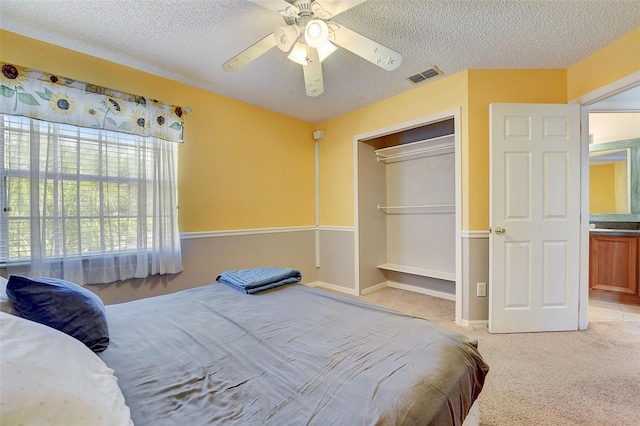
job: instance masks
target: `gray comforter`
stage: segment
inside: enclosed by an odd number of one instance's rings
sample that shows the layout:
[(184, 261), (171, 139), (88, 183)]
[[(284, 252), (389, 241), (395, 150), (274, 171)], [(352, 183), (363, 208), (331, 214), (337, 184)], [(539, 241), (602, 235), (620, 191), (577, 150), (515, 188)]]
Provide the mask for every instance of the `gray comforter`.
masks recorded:
[(114, 370), (136, 425), (167, 425), (186, 426), (220, 424), (255, 425), (375, 425), (437, 425), (460, 424), (482, 388), (488, 368), (476, 349), (476, 343), (424, 320), (404, 315), (353, 299), (299, 285), (290, 285), (253, 295), (242, 294), (222, 283), (171, 294), (106, 307), (111, 340), (108, 348), (99, 356)]

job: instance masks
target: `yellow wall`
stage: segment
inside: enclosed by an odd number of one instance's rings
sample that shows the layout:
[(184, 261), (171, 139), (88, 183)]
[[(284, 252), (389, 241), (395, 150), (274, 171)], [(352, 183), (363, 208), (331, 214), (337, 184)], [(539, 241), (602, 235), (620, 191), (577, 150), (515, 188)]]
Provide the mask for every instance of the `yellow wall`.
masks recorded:
[(4, 31), (0, 32), (0, 59), (94, 83), (156, 98), (163, 101), (193, 107), (193, 112), (186, 117), (185, 143), (180, 149), (179, 172), (180, 225), (183, 232), (193, 231), (308, 225), (314, 223), (313, 144), (311, 133), (315, 128), (326, 129), (326, 137), (320, 143), (320, 219), (322, 225), (349, 226), (354, 225), (353, 198), (353, 136), (454, 108), (461, 107), (463, 230), (484, 230), (488, 228), (489, 207), (488, 164), (489, 153), (488, 109), (491, 102), (563, 103), (634, 72), (640, 70), (640, 27), (567, 70), (469, 70), (420, 86), (415, 89), (328, 121), (317, 126), (186, 85)]
[(566, 103), (566, 69), (547, 70), (468, 70), (419, 87), (413, 90), (326, 122), (318, 126), (326, 130), (326, 138), (320, 143), (320, 219), (322, 225), (353, 226), (353, 136), (458, 107), (462, 107), (461, 134), (462, 176), (462, 230), (488, 230), (489, 206), (489, 104), (497, 102)]
[(593, 54), (574, 65), (567, 70), (568, 92), (568, 101), (583, 95), (640, 70), (640, 28), (638, 28)]
[[(353, 140), (354, 136), (458, 107), (462, 108), (462, 123), (466, 122), (467, 100), (467, 72), (462, 72), (452, 76), (427, 84), (412, 90), (320, 124), (318, 127), (326, 130), (325, 138), (319, 143), (320, 199), (320, 221), (321, 225), (342, 226), (354, 226), (354, 174)], [(466, 132), (462, 133), (462, 144), (466, 143)]]
[(597, 165), (590, 166), (589, 201), (589, 212), (592, 214), (610, 214), (616, 211), (615, 173), (615, 165), (613, 164)]
[(462, 107), (462, 230), (487, 230), (489, 221), (489, 103), (564, 103), (640, 70), (640, 27), (567, 69), (507, 70), (469, 70), (447, 77), (326, 122), (318, 126), (327, 130), (327, 137), (320, 144), (320, 219), (322, 225), (353, 226), (353, 137), (358, 134), (368, 132), (427, 115), (458, 107)]
[(0, 60), (20, 65), (184, 106), (189, 106), (194, 110), (185, 117), (185, 143), (179, 147), (179, 183), (180, 231), (185, 232), (289, 226), (305, 226), (314, 224), (314, 146), (312, 132), (316, 127), (312, 124), (240, 102), (203, 90), (73, 51), (5, 31), (0, 31)]
[(489, 226), (489, 104), (494, 103), (566, 103), (566, 69), (542, 69), (528, 70), (469, 70), (469, 115), (468, 130), (470, 140), (469, 144), (468, 194), (463, 190), (463, 221), (462, 228), (466, 230), (487, 230)]

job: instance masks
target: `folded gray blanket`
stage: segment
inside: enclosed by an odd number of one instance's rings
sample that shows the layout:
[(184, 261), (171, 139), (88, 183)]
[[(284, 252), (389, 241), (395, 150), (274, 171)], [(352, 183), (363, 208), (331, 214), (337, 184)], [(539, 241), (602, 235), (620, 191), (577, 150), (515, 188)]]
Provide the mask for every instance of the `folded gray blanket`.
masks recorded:
[(301, 282), (301, 274), (299, 270), (286, 268), (266, 267), (264, 268), (258, 268), (242, 270), (229, 270), (224, 272), (217, 277), (216, 281), (226, 284), (244, 293), (251, 294), (291, 283)]

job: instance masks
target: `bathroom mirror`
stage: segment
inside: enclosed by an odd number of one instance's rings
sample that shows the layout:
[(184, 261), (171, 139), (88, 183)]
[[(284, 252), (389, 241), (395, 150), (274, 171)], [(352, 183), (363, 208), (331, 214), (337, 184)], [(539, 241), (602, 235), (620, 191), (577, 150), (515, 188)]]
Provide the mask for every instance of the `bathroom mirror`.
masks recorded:
[(591, 151), (589, 155), (590, 163), (590, 186), (589, 211), (591, 215), (630, 214), (631, 186), (630, 148), (618, 149)]
[(640, 138), (610, 142), (595, 143), (589, 144), (589, 212), (590, 222), (632, 222), (636, 224), (640, 223)]
[(640, 225), (640, 86), (635, 86), (615, 95), (602, 100), (589, 106), (588, 122), (589, 142), (589, 218), (591, 223), (598, 223), (606, 227), (615, 222), (616, 227), (623, 223)]

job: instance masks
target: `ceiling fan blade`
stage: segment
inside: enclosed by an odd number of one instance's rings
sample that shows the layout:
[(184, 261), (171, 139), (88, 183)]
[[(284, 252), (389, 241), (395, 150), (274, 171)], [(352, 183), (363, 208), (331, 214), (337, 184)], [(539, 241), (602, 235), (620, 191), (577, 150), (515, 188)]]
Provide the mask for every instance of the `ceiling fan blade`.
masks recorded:
[(223, 64), (223, 70), (229, 72), (238, 70), (261, 55), (265, 53), (276, 45), (275, 39), (272, 33), (262, 39), (240, 53)]
[(303, 66), (304, 79), (307, 96), (314, 97), (318, 96), (324, 92), (322, 68), (318, 53), (315, 48), (309, 48), (308, 55), (307, 65)]
[(351, 8), (356, 6), (361, 3), (362, 3), (368, 0), (315, 0), (311, 6), (312, 10), (318, 7), (325, 11), (329, 13), (329, 17), (325, 18), (326, 17), (319, 16), (318, 12), (314, 11), (319, 18), (324, 19), (335, 16)]
[(299, 11), (297, 7), (290, 3), (284, 0), (248, 0), (253, 3), (281, 14), (288, 16), (295, 17)]
[(373, 63), (388, 71), (394, 70), (401, 64), (402, 58), (400, 54), (370, 39), (341, 25), (338, 30), (333, 33), (333, 38), (332, 42)]

